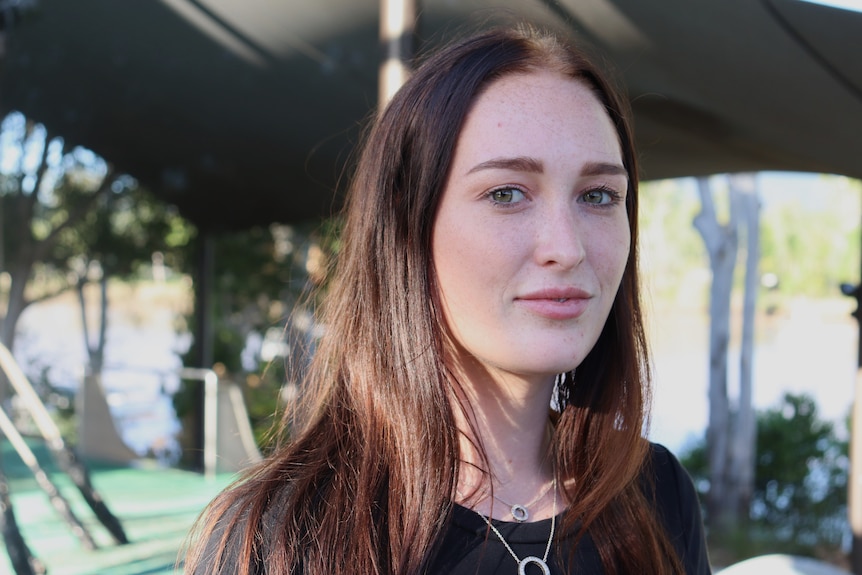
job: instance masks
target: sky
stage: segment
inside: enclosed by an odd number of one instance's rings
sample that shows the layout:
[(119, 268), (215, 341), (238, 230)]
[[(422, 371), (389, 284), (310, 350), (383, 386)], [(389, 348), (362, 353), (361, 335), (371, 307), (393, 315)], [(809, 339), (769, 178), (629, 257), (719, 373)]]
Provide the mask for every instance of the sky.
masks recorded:
[(862, 0), (800, 0), (807, 2), (827, 6), (860, 12), (862, 12)]

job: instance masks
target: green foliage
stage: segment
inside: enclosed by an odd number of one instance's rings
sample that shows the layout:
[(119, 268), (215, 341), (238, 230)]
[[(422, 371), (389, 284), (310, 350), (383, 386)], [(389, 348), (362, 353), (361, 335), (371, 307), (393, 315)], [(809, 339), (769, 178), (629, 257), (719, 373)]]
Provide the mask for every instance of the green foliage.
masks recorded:
[[(94, 204), (80, 220), (64, 229), (53, 255), (59, 270), (63, 267), (84, 270), (97, 262), (103, 273), (111, 277), (129, 278), (143, 266), (151, 264), (153, 252), (167, 253), (169, 257), (168, 265), (181, 265), (184, 244), (170, 242), (186, 242), (194, 235), (191, 226), (177, 214), (174, 208), (157, 200), (131, 178), (121, 177), (112, 182), (111, 191)], [(74, 188), (66, 189), (69, 185), (64, 177), (60, 190), (67, 193), (74, 192)], [(176, 234), (177, 229), (185, 230), (184, 234)]]
[[(83, 288), (90, 281), (100, 281), (107, 285), (109, 279), (131, 279), (149, 267), (156, 252), (161, 253), (166, 266), (180, 268), (185, 264), (185, 248), (196, 232), (170, 205), (156, 199), (133, 178), (116, 172), (103, 160), (91, 151), (78, 147), (68, 150), (61, 138), (53, 137), (44, 126), (29, 120), (20, 113), (11, 112), (0, 123), (0, 271), (5, 272), (0, 278), (0, 332), (5, 344), (12, 346), (16, 332), (16, 323), (27, 306), (74, 288), (79, 289), (84, 306)], [(103, 356), (105, 330), (96, 330), (97, 342), (85, 341), (92, 369), (100, 369)], [(70, 438), (74, 432), (72, 404), (58, 404), (54, 412), (65, 434)], [(33, 379), (48, 386), (47, 369), (43, 369)], [(46, 392), (45, 397), (63, 400), (57, 390)], [(109, 301), (101, 300), (99, 312), (106, 313)], [(5, 383), (0, 376), (0, 397), (5, 393)]]
[[(711, 543), (734, 547), (729, 551), (735, 560), (764, 553), (788, 553), (818, 557), (830, 556), (838, 552), (847, 529), (848, 444), (838, 437), (833, 424), (819, 419), (815, 402), (807, 395), (786, 394), (779, 406), (758, 413), (755, 482), (748, 521), (726, 540)], [(709, 490), (709, 481), (705, 441), (701, 441), (681, 455), (681, 461), (691, 475), (702, 496)]]
[(833, 296), (837, 294), (840, 283), (858, 278), (860, 235), (860, 212), (859, 201), (862, 194), (862, 182), (831, 176), (822, 176), (824, 185), (816, 190), (818, 200), (815, 207), (796, 199), (778, 203), (764, 214), (761, 239), (762, 245), (761, 270), (774, 273), (780, 278), (779, 289), (781, 293), (814, 296)]
[[(173, 255), (166, 263), (172, 266), (181, 266), (182, 249), (193, 236), (193, 228), (179, 216), (174, 208), (156, 199), (128, 175), (116, 175), (100, 157), (83, 148), (65, 149), (62, 139), (52, 138), (45, 128), (28, 120), (20, 113), (12, 112), (3, 119), (0, 140), (3, 161), (0, 165), (0, 232), (0, 269), (28, 275), (15, 280), (28, 283), (29, 303), (36, 299), (53, 295), (87, 278), (96, 269), (106, 276), (126, 278), (150, 262), (154, 251)], [(38, 270), (40, 282), (34, 282), (30, 274)]]
[(248, 415), (257, 444), (263, 451), (267, 450), (271, 443), (282, 405), (280, 400), (282, 391), (286, 378), (284, 361), (276, 360), (260, 365), (259, 374), (249, 374), (244, 389), (244, 397), (248, 411)]
[[(779, 281), (777, 293), (770, 295), (771, 305), (780, 305), (781, 298), (798, 296), (833, 297), (839, 293), (838, 287), (842, 282), (855, 281), (859, 276), (860, 244), (860, 199), (862, 195), (862, 182), (842, 177), (825, 175), (819, 177), (809, 195), (779, 191), (766, 197), (762, 193), (760, 272), (776, 274)], [(703, 305), (707, 303), (709, 263), (700, 237), (691, 222), (700, 209), (700, 202), (689, 179), (646, 182), (641, 185), (640, 204), (640, 218), (642, 263), (647, 285), (655, 298), (667, 302), (676, 302), (684, 296)], [(716, 182), (719, 207), (723, 204), (723, 186)], [(686, 291), (695, 290), (694, 297)]]
[[(332, 224), (319, 228), (316, 222), (295, 226), (273, 225), (214, 237), (214, 262), (211, 316), (214, 322), (213, 361), (225, 377), (241, 384), (254, 434), (262, 446), (279, 409), (279, 397), (285, 381), (284, 357), (265, 358), (249, 353), (249, 338), (277, 337), (281, 341), (293, 309), (313, 282), (311, 272), (326, 265), (315, 254), (322, 251), (319, 246), (335, 229)], [(174, 407), (179, 417), (184, 418), (196, 409), (193, 385), (187, 383), (174, 395)], [(196, 367), (199, 349), (194, 345), (184, 357), (185, 365)], [(188, 325), (194, 325), (195, 318), (191, 317)]]
[(700, 283), (692, 274), (699, 270), (708, 269), (707, 255), (702, 241), (691, 223), (700, 208), (698, 197), (675, 180), (654, 181), (641, 184), (639, 202), (642, 269), (653, 296), (664, 301), (677, 301), (685, 289), (696, 289), (701, 302), (706, 302), (708, 284)]
[(772, 527), (777, 538), (801, 549), (823, 547), (839, 548), (845, 528), (848, 463), (847, 445), (837, 440), (833, 424), (818, 419), (816, 405), (810, 397), (787, 394), (780, 408), (765, 411), (758, 419), (758, 445), (756, 469), (755, 494), (751, 516), (755, 523), (761, 523)]
[[(274, 326), (283, 326), (291, 303), (306, 289), (307, 276), (304, 267), (309, 231), (301, 228), (274, 225), (267, 227), (259, 227), (214, 238), (214, 263), (211, 312), (216, 321), (215, 329), (214, 362), (224, 365), (229, 373), (245, 372), (241, 362), (241, 354), (249, 335), (254, 332), (261, 333)], [(187, 356), (191, 362), (199, 354), (194, 346)]]

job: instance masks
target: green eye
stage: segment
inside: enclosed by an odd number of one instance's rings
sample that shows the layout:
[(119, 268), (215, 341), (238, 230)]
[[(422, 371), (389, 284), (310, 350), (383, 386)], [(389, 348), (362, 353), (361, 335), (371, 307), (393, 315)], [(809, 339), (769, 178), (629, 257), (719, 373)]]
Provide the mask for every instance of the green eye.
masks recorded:
[(611, 189), (602, 187), (585, 191), (581, 197), (581, 201), (594, 205), (603, 205), (614, 204), (621, 200), (621, 195), (617, 192)]
[(515, 203), (523, 199), (523, 192), (516, 188), (508, 187), (494, 189), (489, 193), (490, 199), (496, 203), (506, 204)]
[(588, 203), (597, 204), (605, 203), (605, 200), (607, 196), (607, 193), (601, 190), (592, 190), (584, 194), (584, 201)]

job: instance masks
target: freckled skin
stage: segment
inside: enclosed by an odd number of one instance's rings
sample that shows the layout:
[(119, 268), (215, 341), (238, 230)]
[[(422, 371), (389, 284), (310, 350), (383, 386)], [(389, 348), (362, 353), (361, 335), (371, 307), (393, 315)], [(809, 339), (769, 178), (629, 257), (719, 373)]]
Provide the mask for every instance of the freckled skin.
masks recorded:
[(494, 82), (476, 101), (461, 132), (433, 229), (432, 254), (447, 323), (454, 341), (455, 360), (474, 369), (539, 382), (576, 367), (594, 345), (604, 325), (620, 283), (630, 249), (630, 234), (624, 202), (627, 184), (617, 133), (601, 104), (585, 85), (548, 70), (506, 76)]

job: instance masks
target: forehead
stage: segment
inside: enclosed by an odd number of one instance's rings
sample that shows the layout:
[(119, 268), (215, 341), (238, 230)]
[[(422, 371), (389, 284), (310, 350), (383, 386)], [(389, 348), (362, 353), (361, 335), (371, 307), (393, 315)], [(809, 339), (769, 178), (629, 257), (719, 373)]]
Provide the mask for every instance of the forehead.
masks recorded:
[(538, 154), (547, 155), (547, 161), (573, 155), (587, 155), (589, 161), (621, 162), (621, 154), (618, 134), (605, 109), (591, 87), (584, 82), (553, 71), (538, 70), (533, 72), (507, 75), (494, 81), (477, 97), (466, 118), (459, 135), (455, 156), (455, 163), (490, 155), (517, 156)]

